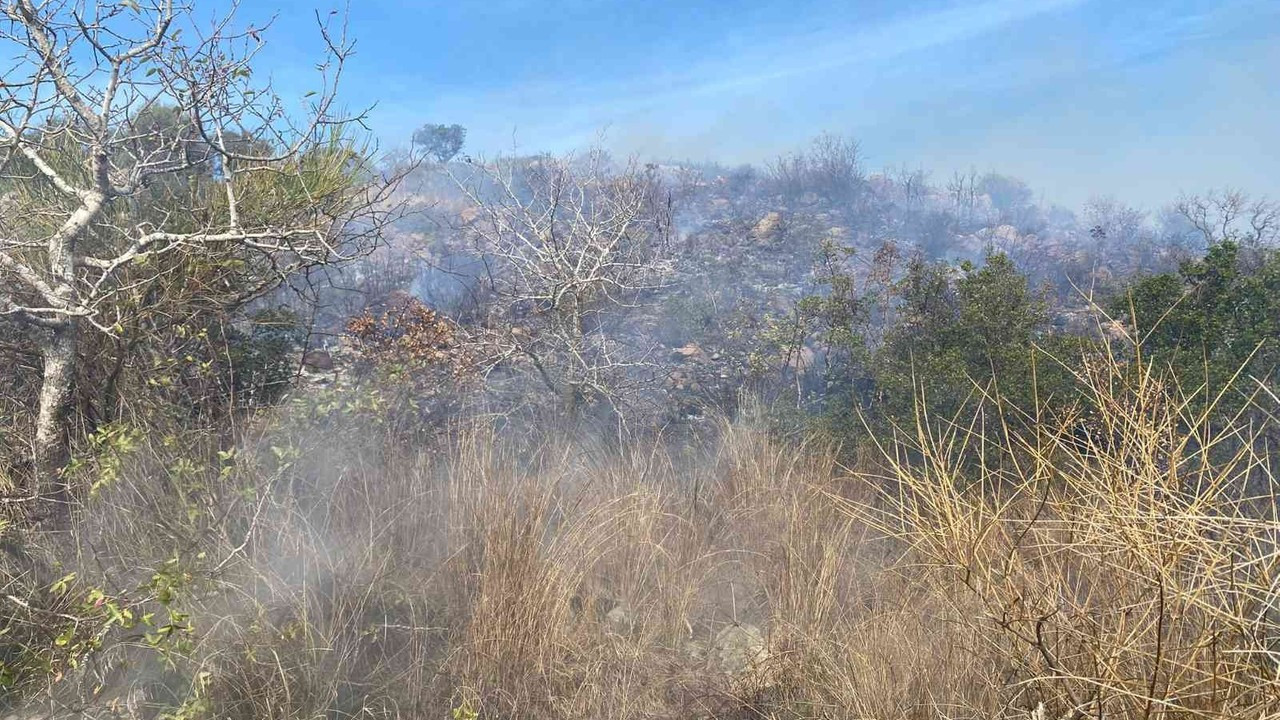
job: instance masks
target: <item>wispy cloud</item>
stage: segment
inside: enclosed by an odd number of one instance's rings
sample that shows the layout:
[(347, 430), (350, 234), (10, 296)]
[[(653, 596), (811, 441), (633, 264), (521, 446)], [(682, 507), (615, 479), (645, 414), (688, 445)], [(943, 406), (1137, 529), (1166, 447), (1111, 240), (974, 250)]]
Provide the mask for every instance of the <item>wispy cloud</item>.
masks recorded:
[(441, 97), (432, 102), (438, 113), (482, 118), (481, 135), (501, 132), (505, 137), (518, 120), (524, 125), (524, 137), (541, 145), (564, 145), (580, 142), (595, 134), (603, 126), (657, 110), (679, 114), (686, 106), (729, 101), (793, 81), (828, 74), (871, 73), (899, 58), (977, 37), (1021, 21), (1081, 4), (1085, 0), (986, 0), (980, 3), (956, 4), (925, 12), (908, 12), (861, 24), (846, 16), (838, 26), (794, 34), (777, 34), (777, 28), (761, 27), (738, 29), (747, 35), (740, 44), (751, 50), (704, 62), (680, 71), (611, 79), (606, 83), (576, 83), (567, 78), (546, 78), (480, 92)]
[(684, 90), (685, 95), (710, 94), (771, 83), (799, 76), (857, 66), (882, 63), (910, 54), (969, 39), (1042, 14), (1082, 4), (1083, 0), (990, 0), (974, 5), (957, 5), (933, 12), (901, 15), (868, 27), (826, 31), (809, 36), (788, 38), (770, 47), (759, 57), (737, 59), (738, 71), (722, 76), (719, 68), (704, 68), (703, 73), (721, 78), (702, 82)]
[[(471, 151), (562, 150), (594, 141), (605, 128), (611, 148), (643, 154), (755, 162), (795, 147), (820, 130), (848, 131), (863, 140), (874, 164), (920, 164), (944, 173), (974, 165), (1021, 174), (1051, 196), (1073, 202), (1091, 192), (1107, 192), (1149, 198), (1169, 196), (1169, 188), (1219, 184), (1235, 176), (1243, 186), (1262, 174), (1253, 159), (1275, 154), (1274, 125), (1248, 119), (1273, 118), (1280, 108), (1262, 56), (1280, 40), (1280, 5), (1270, 0), (927, 0), (929, 7), (883, 0), (834, 3), (805, 0), (743, 1), (740, 12), (726, 12), (712, 0), (648, 0), (651, 17), (636, 17), (636, 7), (623, 0), (568, 0), (570, 10), (551, 19), (534, 0), (500, 0), (508, 12), (543, 22), (536, 34), (521, 29), (521, 17), (502, 17), (500, 33), (465, 7), (455, 25), (500, 41), (482, 48), (470, 34), (363, 79), (367, 93), (382, 100), (374, 125), (383, 138), (404, 138), (421, 121), (461, 122), (469, 127)], [(421, 72), (441, 56), (453, 63), (426, 82)], [(1164, 158), (1183, 158), (1175, 169), (1147, 172)], [(1228, 77), (1245, 89), (1229, 93), (1220, 87)]]

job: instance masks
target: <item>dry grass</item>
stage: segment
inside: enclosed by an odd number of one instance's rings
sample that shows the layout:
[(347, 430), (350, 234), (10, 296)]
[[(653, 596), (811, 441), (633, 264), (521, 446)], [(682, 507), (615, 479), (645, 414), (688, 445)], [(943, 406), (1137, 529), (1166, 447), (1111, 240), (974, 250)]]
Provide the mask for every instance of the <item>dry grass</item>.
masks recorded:
[[(1266, 464), (1246, 435), (1190, 413), (1152, 374), (1106, 364), (1082, 373), (1107, 430), (1082, 440), (1069, 419), (992, 439), (953, 423), (923, 422), (919, 431), (887, 443), (876, 465), (845, 470), (826, 449), (775, 438), (751, 417), (727, 424), (703, 446), (639, 442), (621, 451), (555, 437), (519, 448), (487, 427), (471, 428), (436, 450), (403, 449), (354, 429), (297, 432), (278, 422), (220, 467), (187, 467), (178, 461), (197, 453), (191, 442), (146, 445), (117, 462), (119, 478), (85, 501), (74, 538), (27, 535), (23, 548), (85, 584), (160, 612), (150, 575), (172, 558), (181, 571), (173, 606), (190, 615), (194, 630), (159, 654), (119, 628), (78, 666), (24, 688), (29, 716), (71, 707), (90, 716), (259, 718), (442, 717), (455, 708), (487, 718), (832, 718), (1263, 717), (1280, 709), (1272, 639), (1276, 525)], [(33, 576), (12, 572), (9, 587), (43, 594)], [(10, 637), (36, 620), (11, 613)]]
[[(977, 605), (969, 626), (1004, 663), (1005, 693), (1014, 706), (1039, 705), (1052, 717), (1269, 717), (1280, 709), (1280, 655), (1275, 653), (1277, 560), (1274, 461), (1245, 413), (1229, 419), (1214, 418), (1214, 406), (1168, 385), (1148, 366), (1102, 361), (1079, 370), (1078, 380), (1089, 392), (1099, 420), (1090, 433), (1078, 432), (1080, 418), (1013, 417), (999, 437), (982, 437), (979, 424), (928, 423), (884, 452), (887, 469), (876, 503), (843, 503), (849, 513), (908, 547), (904, 559), (918, 585)], [(1002, 411), (993, 397), (986, 411)]]

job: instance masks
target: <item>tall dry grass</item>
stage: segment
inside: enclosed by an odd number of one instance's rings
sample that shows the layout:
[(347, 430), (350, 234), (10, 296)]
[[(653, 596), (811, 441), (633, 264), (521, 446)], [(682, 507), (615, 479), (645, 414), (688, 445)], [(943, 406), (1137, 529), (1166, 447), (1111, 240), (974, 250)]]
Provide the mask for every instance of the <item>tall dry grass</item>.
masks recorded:
[[(831, 448), (775, 436), (757, 412), (727, 423), (700, 443), (635, 442), (621, 449), (546, 432), (537, 443), (515, 443), (486, 424), (461, 429), (439, 447), (407, 449), (356, 426), (301, 430), (287, 422), (268, 423), (233, 456), (200, 466), (198, 441), (148, 441), (111, 461), (113, 479), (84, 501), (73, 536), (11, 536), (50, 578), (74, 570), (75, 583), (164, 616), (170, 606), (189, 617), (190, 627), (156, 651), (133, 630), (114, 629), (78, 663), (11, 692), (10, 705), (25, 717), (410, 718), (457, 717), (554, 719), (729, 718), (1264, 717), (1280, 709), (1273, 648), (1276, 521), (1267, 461), (1241, 427), (1211, 419), (1141, 366), (1105, 363), (1079, 372), (1101, 420), (1083, 437), (1073, 416), (1039, 423), (987, 396), (976, 411), (1009, 415), (1006, 432), (986, 438), (971, 424), (926, 419), (856, 468), (842, 467)], [(49, 639), (32, 630), (44, 608), (20, 613), (6, 605), (5, 661)], [(6, 555), (7, 593), (46, 598), (48, 590)], [(157, 568), (173, 581), (170, 605), (158, 605)], [(81, 612), (73, 603), (53, 609), (70, 618)]]
[(982, 423), (926, 422), (883, 449), (885, 468), (874, 503), (841, 502), (849, 514), (907, 548), (902, 559), (916, 585), (938, 595), (963, 599), (976, 607), (966, 626), (985, 646), (977, 651), (1001, 657), (1004, 691), (1011, 706), (1039, 705), (1039, 717), (1194, 718), (1271, 717), (1280, 709), (1280, 645), (1275, 644), (1279, 616), (1275, 461), (1255, 420), (1269, 413), (1266, 389), (1257, 387), (1246, 410), (1223, 418), (1217, 402), (1234, 388), (1182, 390), (1152, 365), (1101, 358), (1074, 372), (1095, 413), (1085, 432), (1081, 412), (1052, 419), (1002, 406), (997, 397), (985, 397), (982, 410), (1005, 420), (996, 436), (983, 435)]

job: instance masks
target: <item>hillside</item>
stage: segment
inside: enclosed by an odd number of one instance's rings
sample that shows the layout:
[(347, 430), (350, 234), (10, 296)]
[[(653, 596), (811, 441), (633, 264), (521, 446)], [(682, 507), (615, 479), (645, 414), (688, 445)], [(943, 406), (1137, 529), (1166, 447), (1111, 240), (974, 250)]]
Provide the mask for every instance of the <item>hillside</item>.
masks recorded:
[[(4, 720), (630, 720), (1222, 719), (1280, 717), (1280, 453), (1280, 204), (1236, 190), (1205, 191), (1148, 211), (1105, 196), (1065, 209), (1011, 175), (871, 168), (856, 141), (829, 133), (768, 162), (736, 166), (620, 155), (599, 144), (571, 152), (481, 156), (462, 124), (421, 124), (403, 148), (379, 149), (371, 110), (352, 109), (338, 82), (360, 62), (349, 21), (369, 8), (279, 14), (288, 28), (304, 13), (320, 30), (316, 88), (297, 91), (297, 73), (264, 48), (267, 28), (165, 0), (90, 3), (10, 1), (0, 13), (0, 376), (0, 717)], [(1028, 16), (987, 3), (977, 18), (931, 13), (932, 40), (891, 24), (894, 49), (706, 83), (703, 64), (652, 75), (662, 101), (790, 83), (835, 69), (948, 48)], [(465, 40), (499, 57), (524, 36), (496, 24), (531, 12), (523, 3), (497, 3)], [(414, 37), (415, 53), (460, 47), (445, 29), (480, 11), (465, 4), (440, 10), (437, 35)], [(427, 72), (384, 64), (356, 90), (395, 94)], [(545, 93), (466, 95), (483, 77), (454, 65), (450, 86), (485, 107)], [(521, 69), (577, 53), (556, 31), (519, 57)], [(384, 54), (414, 9), (408, 3), (365, 51)], [(601, 86), (583, 81), (592, 102), (564, 105), (566, 116), (597, 112)], [(545, 14), (585, 23), (589, 3)], [(669, 62), (659, 44), (643, 44), (645, 63)], [(613, 34), (592, 40), (601, 56), (615, 52)], [(1030, 41), (1014, 32), (984, 52)], [(768, 12), (770, 32), (797, 32)], [(697, 9), (662, 31), (678, 36)]]

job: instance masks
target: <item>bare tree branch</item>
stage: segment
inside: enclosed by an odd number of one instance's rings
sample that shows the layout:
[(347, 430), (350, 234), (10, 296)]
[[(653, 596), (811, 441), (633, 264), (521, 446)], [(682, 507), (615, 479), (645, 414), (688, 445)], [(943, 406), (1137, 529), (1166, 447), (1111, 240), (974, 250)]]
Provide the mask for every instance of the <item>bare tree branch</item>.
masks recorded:
[(624, 403), (637, 371), (651, 367), (652, 348), (632, 348), (607, 328), (622, 314), (646, 303), (651, 294), (669, 284), (674, 260), (669, 248), (671, 221), (667, 194), (651, 168), (632, 163), (613, 169), (602, 152), (594, 151), (582, 157), (505, 159), (483, 165), (471, 165), (470, 175), (453, 177), (476, 212), (474, 219), (458, 229), (457, 240), (487, 268), (483, 280), (495, 302), (488, 324), (496, 331), (497, 363), (523, 358), (550, 391), (573, 402), (601, 400), (616, 408)]
[[(41, 329), (45, 365), (36, 443), (48, 450), (55, 445), (74, 374), (81, 326), (114, 335), (131, 313), (140, 312), (138, 294), (189, 260), (222, 269), (228, 302), (243, 302), (311, 267), (344, 262), (370, 251), (398, 210), (390, 192), (401, 175), (386, 176), (374, 167), (372, 153), (352, 138), (364, 114), (337, 115), (337, 85), (352, 49), (344, 16), (316, 16), (325, 57), (319, 65), (319, 89), (303, 98), (302, 111), (296, 113), (252, 67), (262, 43), (260, 28), (237, 29), (231, 12), (202, 31), (189, 6), (170, 0), (124, 3), (10, 0), (0, 7), (0, 53), (9, 63), (0, 82), (0, 255), (0, 314)], [(48, 451), (36, 462), (46, 476), (56, 470)]]

